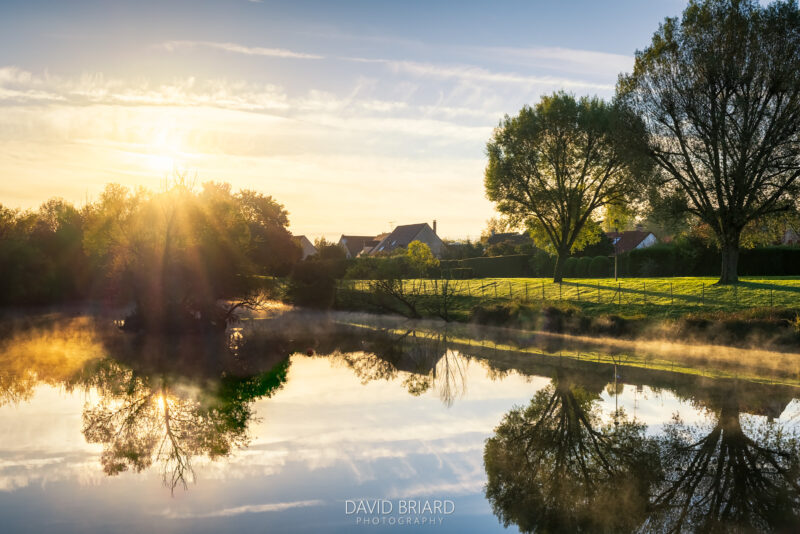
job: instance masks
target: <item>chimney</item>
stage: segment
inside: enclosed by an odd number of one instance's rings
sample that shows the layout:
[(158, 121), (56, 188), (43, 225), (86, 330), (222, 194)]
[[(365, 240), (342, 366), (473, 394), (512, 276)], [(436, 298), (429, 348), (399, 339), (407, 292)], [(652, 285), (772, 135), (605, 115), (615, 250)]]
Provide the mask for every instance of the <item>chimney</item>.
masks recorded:
[(435, 220), (433, 220), (432, 229), (434, 234), (438, 233), (437, 232), (437, 221)]
[(644, 231), (643, 225), (640, 223), (638, 224), (636, 224), (636, 230), (640, 232), (643, 231)]

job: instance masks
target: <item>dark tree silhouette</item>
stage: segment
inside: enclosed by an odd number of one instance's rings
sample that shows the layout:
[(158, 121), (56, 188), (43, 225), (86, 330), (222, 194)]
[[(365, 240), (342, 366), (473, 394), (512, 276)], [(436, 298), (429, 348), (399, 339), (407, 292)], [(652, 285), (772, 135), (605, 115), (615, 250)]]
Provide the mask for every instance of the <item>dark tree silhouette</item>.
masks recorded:
[(659, 195), (670, 197), (675, 192), (684, 203), (684, 208), (713, 230), (722, 249), (721, 285), (738, 282), (737, 264), (742, 231), (748, 223), (792, 207), (800, 175), (800, 11), (795, 1), (775, 1), (764, 7), (754, 0), (692, 0), (680, 19), (668, 17), (654, 35), (650, 46), (637, 53), (633, 73), (619, 77), (618, 91), (621, 102), (643, 118), (650, 137), (644, 148), (660, 169)]

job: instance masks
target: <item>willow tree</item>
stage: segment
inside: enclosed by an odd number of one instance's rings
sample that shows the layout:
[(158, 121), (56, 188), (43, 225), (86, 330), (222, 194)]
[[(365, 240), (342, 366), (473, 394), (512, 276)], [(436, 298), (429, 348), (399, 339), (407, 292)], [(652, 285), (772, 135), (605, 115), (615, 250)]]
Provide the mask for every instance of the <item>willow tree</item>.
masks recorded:
[(516, 117), (506, 116), (487, 145), (488, 161), (485, 173), (485, 187), (488, 198), (496, 203), (498, 210), (515, 224), (526, 226), (539, 246), (552, 249), (557, 255), (553, 281), (561, 282), (564, 261), (571, 253), (599, 239), (600, 231), (596, 219), (603, 207), (628, 202), (642, 190), (637, 185), (636, 177), (644, 168), (644, 161), (627, 147), (634, 145), (626, 137), (642, 130), (634, 118), (624, 113), (615, 105), (596, 98), (580, 98), (561, 92), (545, 97), (533, 108), (525, 106)]
[(722, 250), (721, 285), (738, 282), (737, 267), (742, 230), (752, 221), (790, 208), (800, 174), (800, 13), (796, 1), (777, 1), (765, 7), (753, 0), (704, 0), (690, 2), (681, 19), (667, 18), (654, 35), (650, 46), (637, 53), (633, 73), (619, 78), (618, 91), (621, 102), (644, 119), (648, 135), (645, 149), (662, 173), (660, 187), (663, 194), (676, 193), (685, 198), (685, 210), (712, 228)]

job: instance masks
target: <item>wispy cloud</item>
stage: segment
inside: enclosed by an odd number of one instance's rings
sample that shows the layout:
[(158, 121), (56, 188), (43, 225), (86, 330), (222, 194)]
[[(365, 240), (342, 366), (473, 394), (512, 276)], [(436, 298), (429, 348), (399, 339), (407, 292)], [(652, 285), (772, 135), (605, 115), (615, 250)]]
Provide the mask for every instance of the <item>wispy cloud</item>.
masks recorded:
[(324, 504), (324, 501), (318, 500), (307, 500), (303, 501), (298, 501), (274, 503), (269, 503), (257, 505), (248, 505), (223, 509), (205, 513), (182, 513), (169, 510), (164, 511), (158, 515), (173, 519), (229, 517), (244, 514), (254, 513), (277, 512), (295, 508), (318, 506)]
[(613, 90), (613, 84), (602, 83), (566, 78), (547, 76), (529, 76), (511, 72), (501, 72), (493, 71), (480, 67), (465, 64), (449, 65), (403, 60), (379, 59), (352, 57), (340, 58), (353, 62), (382, 64), (388, 66), (394, 73), (403, 73), (415, 76), (442, 79), (455, 79), (476, 82), (482, 82), (496, 84), (510, 84), (530, 86), (553, 86), (569, 88), (590, 88), (606, 90)]
[(614, 77), (620, 72), (629, 70), (633, 64), (633, 56), (598, 51), (555, 47), (538, 47), (522, 48), (500, 47), (469, 48), (475, 56), (500, 62), (518, 64), (564, 72), (598, 75)]
[(165, 41), (156, 47), (171, 52), (183, 49), (204, 48), (208, 48), (220, 50), (227, 52), (252, 56), (261, 56), (296, 59), (323, 59), (325, 56), (300, 52), (279, 48), (252, 47), (230, 42), (198, 41), (181, 40)]
[(132, 106), (203, 106), (242, 111), (253, 111), (257, 112), (285, 110), (289, 107), (288, 98), (281, 88), (274, 85), (215, 79), (199, 80), (193, 77), (176, 79), (168, 83), (157, 83), (109, 78), (101, 74), (85, 74), (74, 77), (61, 77), (48, 74), (38, 75), (13, 67), (0, 67), (0, 106), (24, 105), (35, 103), (67, 104), (76, 105), (101, 104)]

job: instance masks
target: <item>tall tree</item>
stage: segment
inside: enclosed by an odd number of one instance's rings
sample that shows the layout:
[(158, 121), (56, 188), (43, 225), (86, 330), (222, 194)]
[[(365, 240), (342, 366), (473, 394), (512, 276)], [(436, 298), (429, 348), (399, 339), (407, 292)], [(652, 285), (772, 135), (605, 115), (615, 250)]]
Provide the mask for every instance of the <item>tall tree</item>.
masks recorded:
[(685, 198), (685, 209), (712, 228), (722, 249), (721, 284), (737, 283), (737, 267), (741, 233), (749, 222), (789, 208), (792, 196), (797, 193), (800, 174), (800, 14), (796, 0), (777, 1), (765, 7), (753, 0), (692, 0), (680, 18), (667, 18), (654, 35), (649, 47), (637, 52), (633, 73), (619, 77), (618, 92), (620, 102), (643, 118), (648, 134), (644, 148), (660, 169), (660, 185), (664, 194), (679, 192)]
[(553, 281), (562, 281), (563, 262), (571, 252), (597, 240), (601, 233), (594, 218), (604, 206), (628, 202), (638, 191), (636, 176), (645, 170), (644, 160), (628, 149), (627, 136), (642, 130), (637, 121), (619, 110), (615, 105), (596, 98), (584, 97), (578, 100), (573, 96), (562, 92), (545, 97), (534, 107), (524, 107), (516, 117), (505, 117), (487, 145), (488, 161), (485, 173), (486, 196), (497, 204), (497, 209), (514, 224), (527, 226), (537, 243), (553, 249), (557, 256)]

